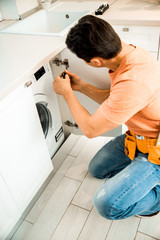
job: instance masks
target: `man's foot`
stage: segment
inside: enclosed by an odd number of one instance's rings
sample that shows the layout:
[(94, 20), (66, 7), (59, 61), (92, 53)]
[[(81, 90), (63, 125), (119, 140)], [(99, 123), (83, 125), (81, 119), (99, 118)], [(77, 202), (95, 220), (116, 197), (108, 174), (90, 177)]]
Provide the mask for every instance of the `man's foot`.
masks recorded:
[(138, 217), (143, 217), (141, 218), (145, 217), (143, 218), (147, 217), (151, 217), (156, 215), (160, 212), (158, 210), (157, 212), (147, 215), (135, 215)]

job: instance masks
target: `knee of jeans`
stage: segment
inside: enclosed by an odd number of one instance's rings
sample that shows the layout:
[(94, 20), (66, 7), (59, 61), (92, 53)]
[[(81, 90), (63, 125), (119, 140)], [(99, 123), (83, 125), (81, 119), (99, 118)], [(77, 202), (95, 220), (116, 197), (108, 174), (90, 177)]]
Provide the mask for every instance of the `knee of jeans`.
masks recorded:
[(93, 162), (90, 162), (88, 168), (89, 173), (93, 176), (96, 177), (97, 173), (96, 175), (96, 170), (92, 163)]
[(121, 219), (121, 215), (123, 214), (123, 211), (119, 209), (121, 208), (115, 207), (115, 201), (116, 201), (113, 197), (106, 194), (105, 189), (102, 188), (101, 190), (96, 192), (93, 198), (93, 203), (95, 207), (101, 216), (102, 216), (108, 219), (112, 220)]
[(96, 167), (94, 163), (91, 162), (93, 161), (91, 161), (88, 167), (88, 170), (90, 174), (94, 177), (102, 179), (105, 177), (101, 175), (101, 171), (98, 170), (98, 166), (97, 165)]

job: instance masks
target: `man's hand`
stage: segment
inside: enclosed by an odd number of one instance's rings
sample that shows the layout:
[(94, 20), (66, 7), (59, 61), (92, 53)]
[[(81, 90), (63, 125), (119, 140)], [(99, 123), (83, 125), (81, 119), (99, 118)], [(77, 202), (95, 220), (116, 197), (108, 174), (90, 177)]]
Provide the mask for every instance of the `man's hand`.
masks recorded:
[(64, 71), (69, 75), (71, 82), (71, 86), (74, 91), (81, 91), (81, 89), (85, 82), (83, 81), (82, 80), (79, 76), (74, 73), (70, 72), (66, 70)]
[(53, 88), (55, 92), (56, 93), (65, 97), (70, 91), (72, 91), (70, 80), (70, 78), (68, 74), (66, 74), (65, 77), (65, 79), (62, 78), (58, 76), (54, 79), (53, 86)]
[(106, 89), (101, 89), (90, 84), (84, 81), (78, 76), (74, 73), (70, 72), (66, 70), (65, 71), (70, 78), (70, 81), (72, 90), (77, 91), (84, 94), (93, 100), (100, 104), (106, 100), (109, 96), (110, 92), (110, 90)]

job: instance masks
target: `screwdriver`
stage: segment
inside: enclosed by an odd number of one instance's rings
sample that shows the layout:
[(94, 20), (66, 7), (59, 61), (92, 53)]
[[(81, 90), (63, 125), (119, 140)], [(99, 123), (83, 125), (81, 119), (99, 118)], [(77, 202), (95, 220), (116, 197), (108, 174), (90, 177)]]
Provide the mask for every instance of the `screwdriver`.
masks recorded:
[(65, 79), (66, 72), (63, 72), (61, 76), (61, 78)]
[[(69, 64), (67, 59), (64, 60), (64, 64), (66, 67), (66, 71), (68, 69), (69, 65)], [(61, 76), (64, 80), (65, 78), (66, 73), (64, 71)]]

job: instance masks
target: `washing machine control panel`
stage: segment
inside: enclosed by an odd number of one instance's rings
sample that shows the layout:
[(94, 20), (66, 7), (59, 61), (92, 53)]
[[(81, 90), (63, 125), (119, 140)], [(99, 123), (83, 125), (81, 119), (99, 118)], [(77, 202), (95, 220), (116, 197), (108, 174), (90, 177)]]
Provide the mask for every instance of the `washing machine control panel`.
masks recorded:
[(30, 79), (32, 82), (36, 82), (40, 80), (43, 76), (46, 76), (44, 75), (51, 72), (51, 70), (48, 62), (47, 64), (46, 64), (36, 71), (30, 78)]
[(34, 75), (34, 76), (37, 82), (43, 75), (44, 75), (46, 71), (45, 70), (44, 66), (42, 66)]

